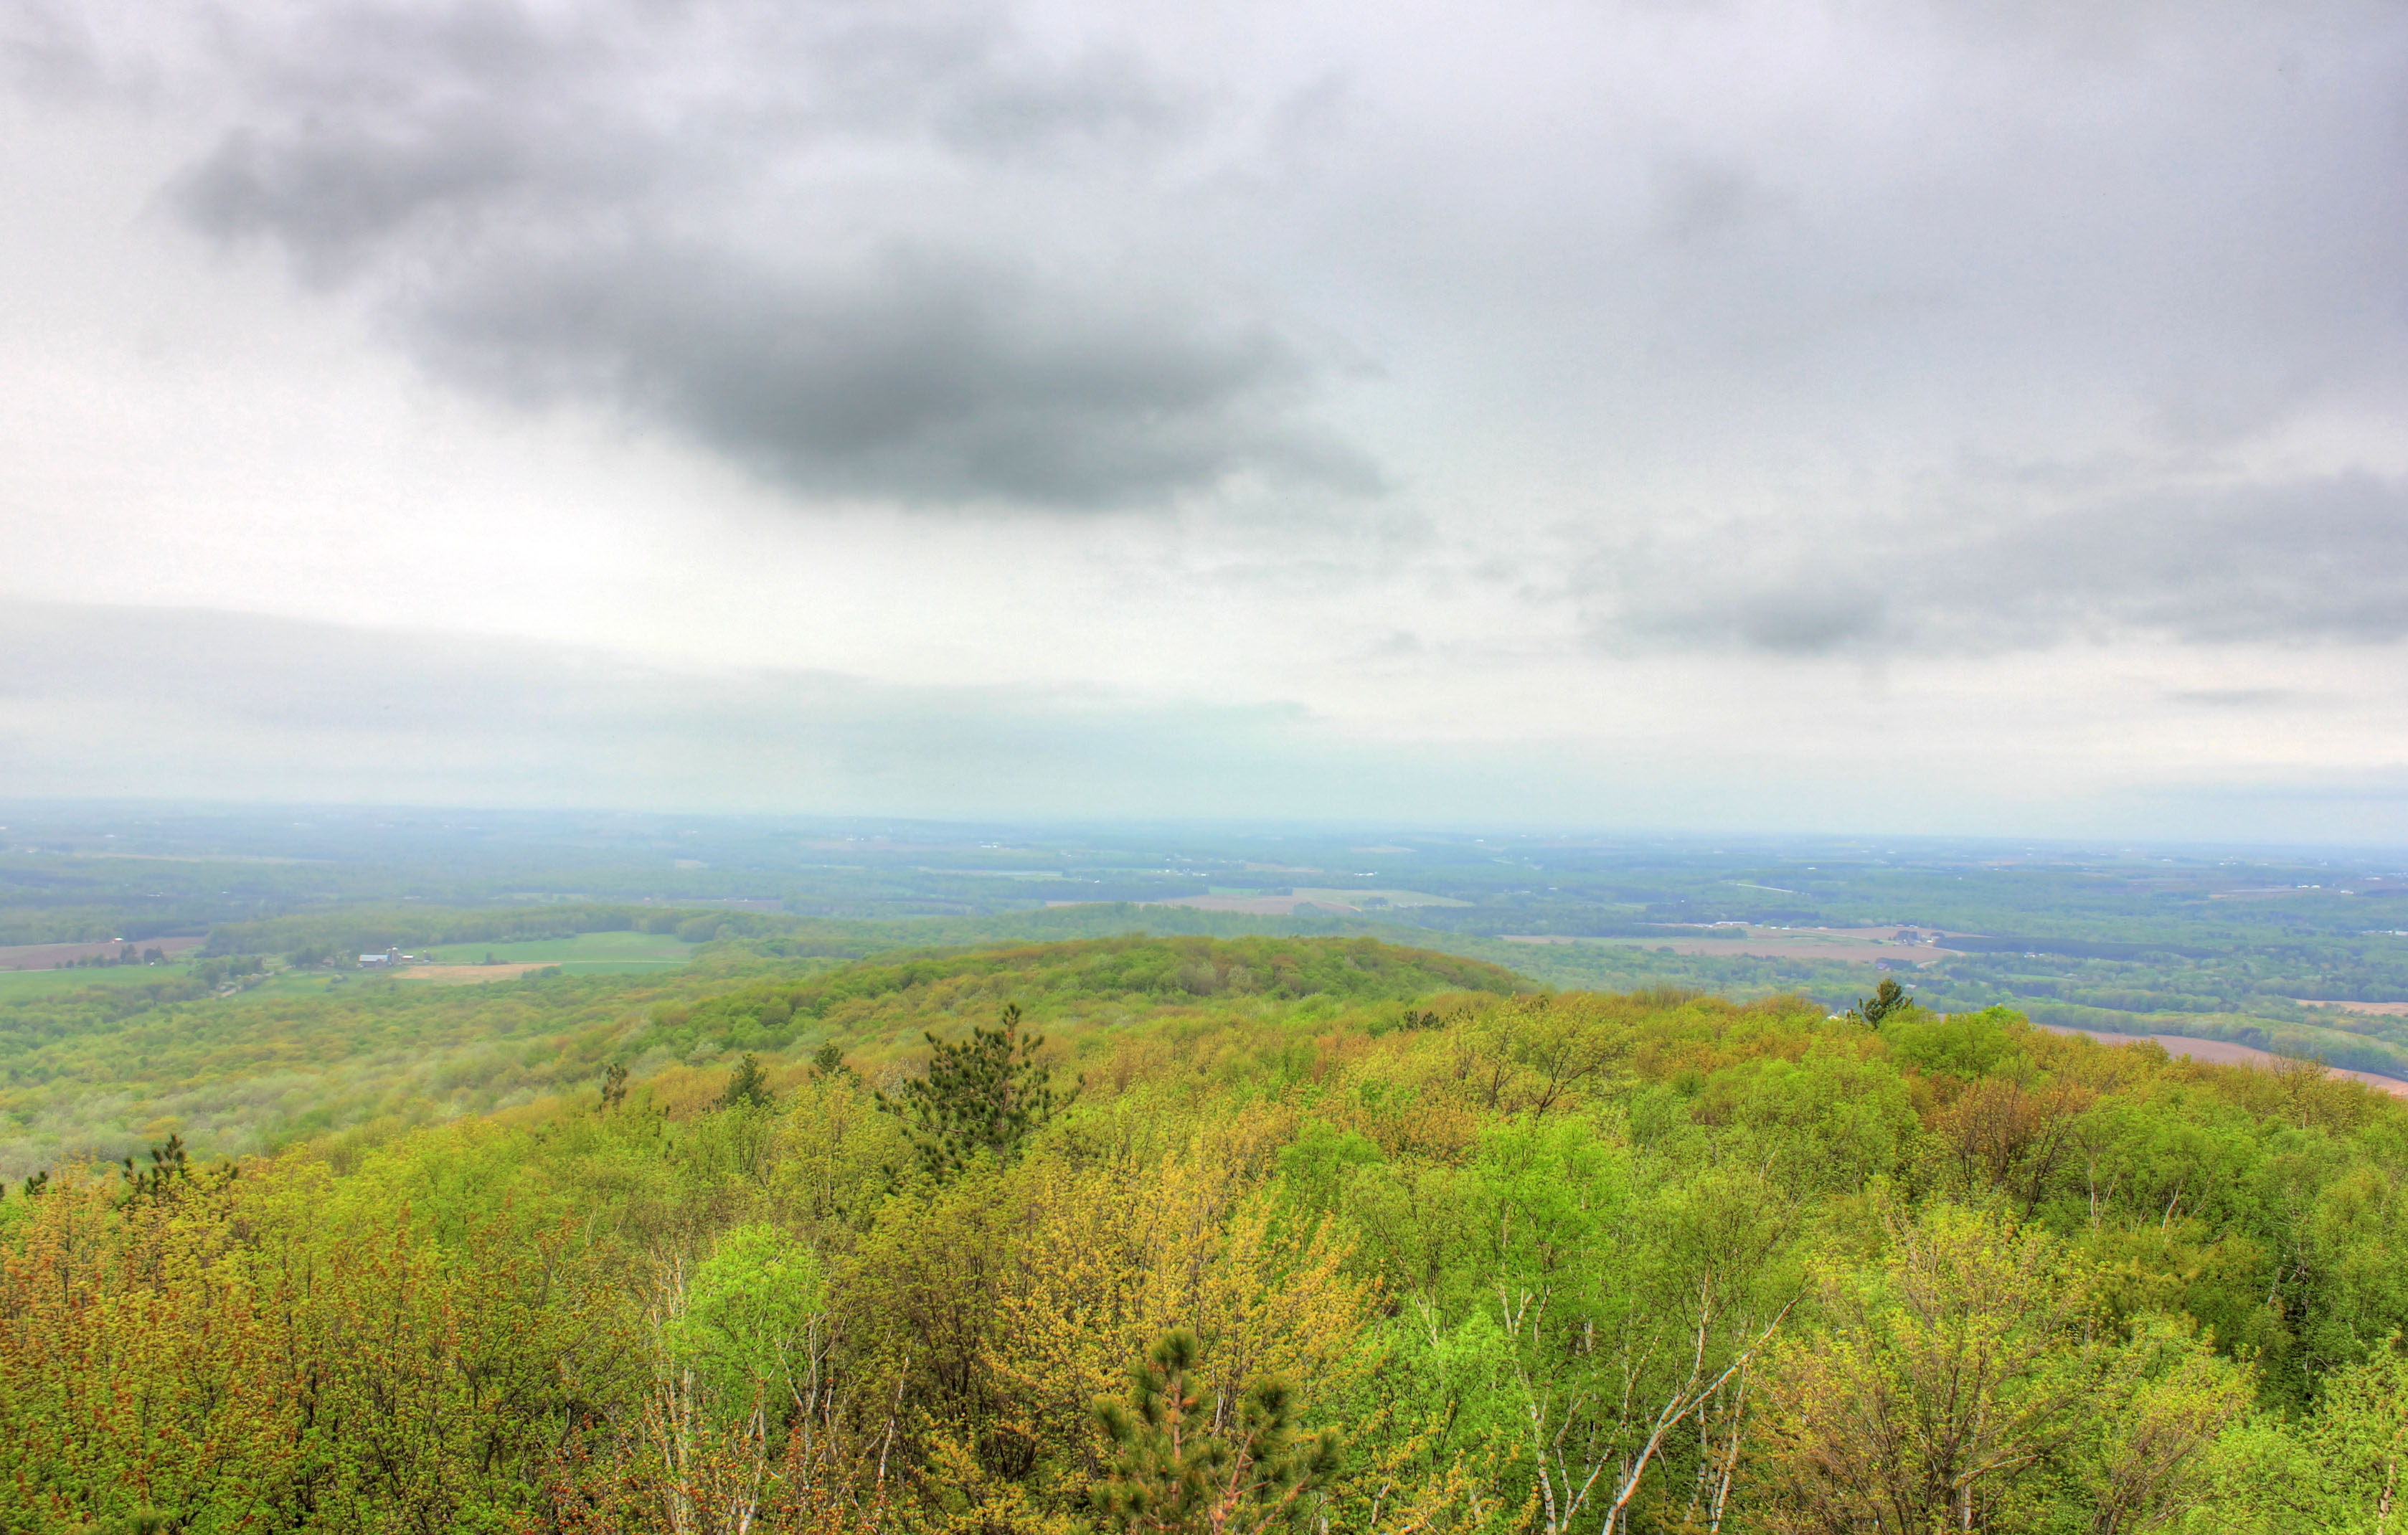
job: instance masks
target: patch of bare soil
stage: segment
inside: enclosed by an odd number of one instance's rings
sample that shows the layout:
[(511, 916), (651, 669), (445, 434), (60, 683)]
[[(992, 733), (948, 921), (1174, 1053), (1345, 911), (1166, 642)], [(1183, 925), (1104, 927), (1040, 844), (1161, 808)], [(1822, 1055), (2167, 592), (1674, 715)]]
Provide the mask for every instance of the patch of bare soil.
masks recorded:
[(402, 979), (421, 980), (448, 984), (479, 983), (509, 979), (537, 970), (553, 968), (559, 961), (498, 963), (490, 965), (420, 965), (408, 967), (390, 972)]
[(2300, 1005), (2311, 1008), (2329, 1008), (2365, 1014), (2389, 1016), (2408, 1015), (2408, 1002), (2369, 1002), (2351, 1000), (2337, 1000), (2292, 998)]

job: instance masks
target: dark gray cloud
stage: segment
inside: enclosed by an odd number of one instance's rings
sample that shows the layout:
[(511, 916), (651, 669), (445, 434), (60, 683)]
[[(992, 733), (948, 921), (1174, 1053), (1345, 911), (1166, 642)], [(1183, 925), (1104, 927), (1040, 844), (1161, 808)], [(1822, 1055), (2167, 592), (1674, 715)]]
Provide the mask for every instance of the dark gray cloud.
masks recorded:
[(1972, 653), (2142, 638), (2193, 643), (2390, 643), (2408, 637), (2408, 484), (2368, 473), (2268, 483), (2100, 496), (2039, 516), (1944, 505), (1928, 514), (1812, 532), (1770, 523), (1724, 524), (1693, 542), (1619, 548), (1592, 561), (1571, 588), (1598, 641), (1612, 647), (1657, 644), (1800, 655), (1874, 654), (1903, 650)]
[(436, 369), (498, 396), (539, 404), (605, 397), (642, 417), (667, 423), (770, 478), (801, 486), (937, 502), (997, 496), (1037, 505), (1111, 506), (1213, 483), (1245, 468), (1368, 491), (1378, 476), (1362, 457), (1287, 416), (1309, 390), (1313, 366), (1286, 337), (1261, 323), (1229, 323), (1168, 294), (1150, 305), (1109, 293), (1077, 298), (1015, 264), (897, 250), (871, 268), (806, 281), (708, 250), (644, 245), (585, 249), (511, 265), (497, 260), (414, 305), (410, 341)]
[(1206, 101), (1103, 44), (1047, 45), (996, 4), (723, 1), (545, 8), (509, 0), (462, 0), (441, 7), (353, 3), (297, 12), (227, 7), (211, 14), (224, 127), (168, 189), (169, 207), (210, 239), (279, 248), (308, 283), (370, 294), (395, 338), (438, 377), (518, 405), (600, 407), (685, 437), (782, 485), (924, 504), (1143, 505), (1247, 475), (1369, 492), (1378, 471), (1309, 415), (1333, 350), (1158, 227), (1155, 205), (1181, 193), (1167, 157), (1197, 152), (1213, 123)]

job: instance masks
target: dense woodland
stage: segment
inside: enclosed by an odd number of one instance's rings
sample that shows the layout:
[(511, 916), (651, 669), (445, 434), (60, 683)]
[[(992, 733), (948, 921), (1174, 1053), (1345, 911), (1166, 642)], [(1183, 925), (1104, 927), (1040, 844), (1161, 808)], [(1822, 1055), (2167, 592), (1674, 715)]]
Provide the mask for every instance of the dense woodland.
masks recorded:
[(623, 1043), (685, 1060), (636, 1075), (598, 1058), (572, 1093), (443, 1125), (375, 1127), (232, 1162), (174, 1140), (121, 1166), (57, 1167), (0, 1200), (0, 1529), (746, 1531), (2370, 1531), (2396, 1529), (2407, 1429), (2408, 1112), (2320, 1069), (2224, 1069), (2035, 1031), (2007, 1011), (1944, 1017), (1885, 999), (1836, 1018), (1813, 1003), (1526, 990), (1503, 970), (1367, 941), (1124, 940), (864, 964), (659, 1005)]

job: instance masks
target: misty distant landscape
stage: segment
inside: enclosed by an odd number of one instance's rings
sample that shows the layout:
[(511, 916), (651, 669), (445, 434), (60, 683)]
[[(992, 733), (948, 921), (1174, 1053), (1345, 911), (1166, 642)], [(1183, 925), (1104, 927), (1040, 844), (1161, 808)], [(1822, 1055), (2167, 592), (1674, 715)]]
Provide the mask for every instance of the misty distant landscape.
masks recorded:
[[(114, 1081), (90, 1052), (121, 1061), (271, 1006), (282, 1027), (302, 1027), (329, 1083), (373, 1070), (348, 1052), (350, 999), (378, 986), (513, 980), (533, 972), (615, 977), (644, 997), (710, 976), (800, 968), (886, 952), (1129, 935), (1367, 937), (1489, 961), (1538, 985), (1627, 992), (1670, 986), (1749, 1000), (1794, 995), (1838, 1012), (1893, 977), (1926, 1009), (1953, 1014), (2005, 1006), (2043, 1026), (2118, 1037), (2169, 1036), (2359, 1071), (2376, 1088), (2408, 1095), (2408, 857), (2257, 849), (2097, 848), (1929, 839), (1736, 839), (1196, 825), (1064, 826), (593, 814), (46, 804), (9, 805), (0, 839), (0, 1006), (14, 1134), (0, 1145), (0, 1174), (14, 1180), (76, 1155), (114, 1161), (155, 1138), (161, 1097), (244, 1100), (243, 1071), (203, 1083), (180, 1055)], [(427, 1120), (527, 1097), (483, 1082), (464, 1097), (359, 1097), (343, 1124), (376, 1109)], [(211, 1129), (226, 1150), (267, 1150), (294, 1133), (273, 1107), (250, 1102)], [(332, 1125), (323, 1093), (310, 1093), (315, 1127)]]

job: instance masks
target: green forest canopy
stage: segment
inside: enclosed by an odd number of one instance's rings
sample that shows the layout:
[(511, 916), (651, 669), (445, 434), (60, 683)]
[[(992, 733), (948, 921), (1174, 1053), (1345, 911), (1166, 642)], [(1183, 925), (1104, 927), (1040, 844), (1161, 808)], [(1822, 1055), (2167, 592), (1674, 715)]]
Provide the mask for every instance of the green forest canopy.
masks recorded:
[[(1946, 1018), (1907, 1005), (1870, 1026), (1797, 1000), (1528, 991), (1489, 966), (1356, 940), (1115, 940), (913, 956), (797, 975), (703, 969), (631, 1017), (544, 1023), (613, 989), (567, 978), (498, 985), (529, 1051), (582, 1041), (525, 1105), (437, 1125), (388, 1124), (248, 1159), (64, 1168), (0, 1210), (0, 1528), (1073, 1531), (1134, 1528), (1385, 1531), (2373, 1530), (2407, 1444), (2408, 1112), (2311, 1064), (2257, 1072), (2041, 1032), (2004, 1010)], [(1057, 1099), (1013, 1120), (1008, 1155), (926, 1157), (882, 1107), (939, 1040), (964, 1040), (1013, 1003), (1042, 1027)], [(396, 991), (364, 1012), (407, 1040), (416, 1001)], [(603, 1068), (638, 1052), (656, 1064), (629, 1083)]]

